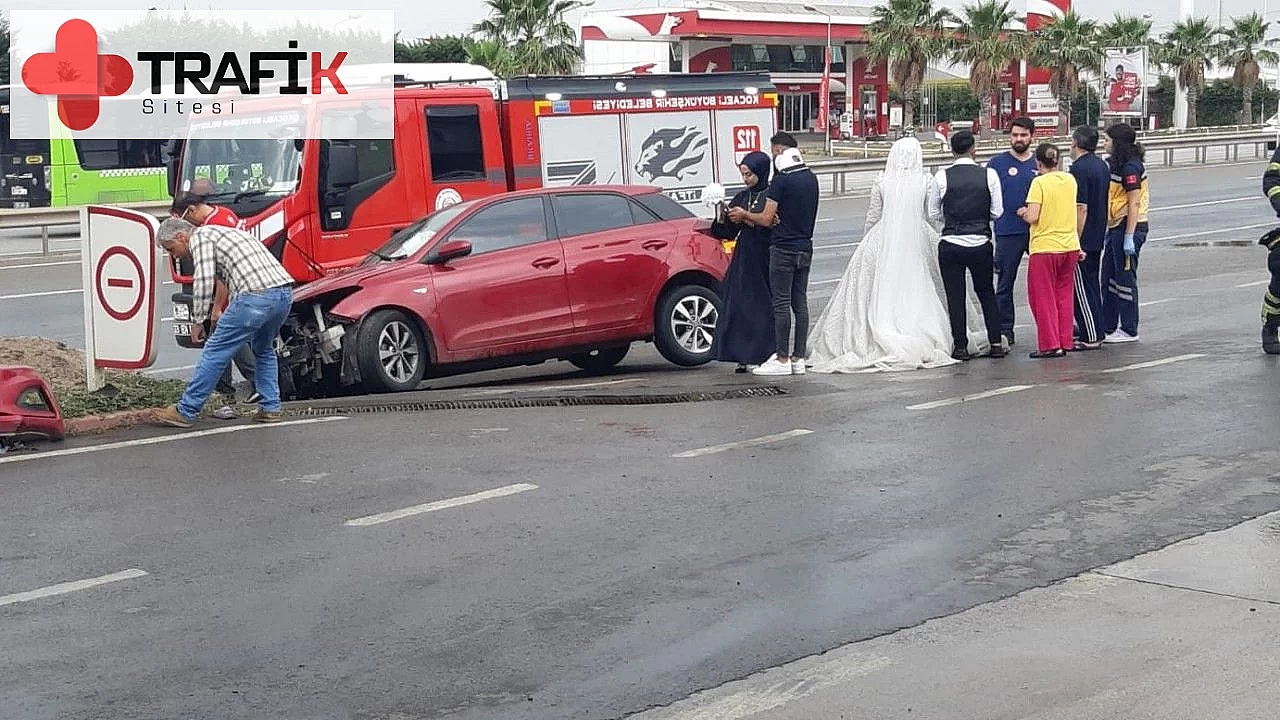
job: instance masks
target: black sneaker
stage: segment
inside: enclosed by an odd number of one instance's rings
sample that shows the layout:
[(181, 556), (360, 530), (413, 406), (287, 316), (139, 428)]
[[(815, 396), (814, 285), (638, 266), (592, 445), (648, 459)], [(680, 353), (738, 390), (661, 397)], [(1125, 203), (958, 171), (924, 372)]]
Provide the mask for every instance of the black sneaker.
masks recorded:
[(1008, 355), (1008, 351), (1004, 348), (1002, 344), (997, 343), (992, 345), (990, 350), (987, 355), (988, 357), (997, 359), (1006, 357)]
[(262, 396), (258, 392), (254, 391), (242, 401), (244, 405), (245, 404), (257, 404), (261, 402)]
[(1263, 350), (1266, 354), (1275, 355), (1280, 355), (1280, 325), (1268, 323), (1262, 327), (1261, 337)]
[(968, 361), (972, 359), (972, 356), (967, 349), (957, 349), (952, 352), (951, 357), (956, 360), (961, 361)]

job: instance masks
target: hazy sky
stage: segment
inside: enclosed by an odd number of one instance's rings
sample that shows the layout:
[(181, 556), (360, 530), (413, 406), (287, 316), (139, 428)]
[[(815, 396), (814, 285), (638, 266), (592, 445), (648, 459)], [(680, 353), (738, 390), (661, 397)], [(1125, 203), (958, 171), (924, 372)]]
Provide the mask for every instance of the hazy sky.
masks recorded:
[[(403, 37), (411, 37), (462, 32), (484, 16), (485, 8), (483, 0), (385, 0), (379, 3), (370, 3), (371, 7), (393, 10)], [(1075, 0), (1075, 9), (1083, 14), (1098, 18), (1109, 18), (1118, 5), (1133, 14), (1152, 13), (1160, 30), (1172, 22), (1180, 0), (1127, 0), (1122, 3), (1111, 0)], [(81, 8), (101, 2), (116, 7), (138, 7), (144, 9), (151, 6), (177, 9), (185, 5), (178, 0), (45, 0), (4, 0), (5, 7)], [(1220, 0), (1224, 17), (1262, 10), (1265, 1), (1268, 9), (1280, 11), (1280, 0)], [(350, 0), (274, 0), (272, 7), (283, 9), (293, 7), (301, 11), (311, 8), (341, 9), (350, 7)], [(596, 0), (593, 9), (611, 9), (660, 6), (664, 0)], [(215, 8), (253, 9), (255, 5), (245, 2), (210, 2), (206, 0), (191, 0), (185, 4), (191, 11), (211, 11)], [(1218, 0), (1197, 0), (1196, 13), (1216, 20), (1219, 9)], [(1280, 12), (1268, 15), (1280, 32)], [(1025, 10), (1025, 0), (1014, 0), (1013, 6), (1021, 12)], [(874, 4), (874, 0), (860, 0), (851, 4)], [(943, 4), (959, 6), (958, 0), (945, 0)], [(676, 5), (672, 0), (665, 0), (667, 6)]]

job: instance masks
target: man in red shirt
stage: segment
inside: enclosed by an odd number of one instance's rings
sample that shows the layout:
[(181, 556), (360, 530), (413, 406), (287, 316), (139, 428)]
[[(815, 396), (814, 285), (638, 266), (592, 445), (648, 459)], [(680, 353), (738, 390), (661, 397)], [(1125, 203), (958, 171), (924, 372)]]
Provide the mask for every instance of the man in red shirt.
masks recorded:
[[(235, 212), (226, 207), (209, 205), (205, 200), (205, 196), (188, 192), (173, 202), (169, 214), (198, 226), (214, 225), (238, 228), (244, 223)], [(193, 334), (202, 331), (207, 336), (229, 303), (229, 291), (221, 279), (216, 279), (214, 302), (209, 321), (209, 328), (193, 328)], [(254, 379), (255, 359), (250, 345), (246, 343), (233, 358), (234, 365), (252, 387)], [(233, 398), (235, 394), (231, 367), (229, 365), (218, 384), (218, 391)], [(260, 399), (254, 390), (244, 402), (252, 404)], [(214, 414), (220, 417), (227, 414), (234, 415), (227, 407)], [(201, 183), (207, 187), (207, 181), (197, 181), (195, 189), (201, 189)]]
[(1117, 65), (1114, 78), (1110, 86), (1108, 96), (1108, 110), (1115, 112), (1121, 112), (1130, 110), (1133, 103), (1137, 98), (1139, 94), (1140, 79), (1137, 73), (1125, 72), (1124, 65)]

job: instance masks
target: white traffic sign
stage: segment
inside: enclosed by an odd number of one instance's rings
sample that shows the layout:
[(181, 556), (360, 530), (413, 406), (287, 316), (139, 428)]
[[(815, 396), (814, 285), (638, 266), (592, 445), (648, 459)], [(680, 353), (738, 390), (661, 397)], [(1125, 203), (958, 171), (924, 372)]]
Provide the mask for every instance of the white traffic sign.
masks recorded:
[(82, 262), (86, 355), (86, 366), (89, 388), (94, 391), (103, 385), (100, 370), (106, 368), (135, 370), (151, 366), (156, 358), (156, 340), (159, 323), (156, 302), (159, 255), (156, 240), (159, 223), (154, 216), (125, 208), (91, 205), (81, 209)]

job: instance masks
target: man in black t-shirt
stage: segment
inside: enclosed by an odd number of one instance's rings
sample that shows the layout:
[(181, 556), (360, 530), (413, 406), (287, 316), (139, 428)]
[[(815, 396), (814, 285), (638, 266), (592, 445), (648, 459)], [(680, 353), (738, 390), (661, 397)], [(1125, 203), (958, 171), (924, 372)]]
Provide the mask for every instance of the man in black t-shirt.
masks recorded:
[[(817, 218), (819, 191), (816, 175), (806, 165), (793, 136), (779, 132), (771, 140), (776, 172), (766, 192), (766, 205), (760, 213), (747, 213), (740, 209), (731, 210), (730, 219), (738, 223), (749, 217), (756, 225), (773, 228), (770, 245), (770, 275), (775, 327), (776, 353), (752, 372), (758, 375), (802, 375), (806, 373), (807, 340), (809, 331), (808, 286), (813, 250), (813, 236)], [(791, 340), (794, 314), (794, 345)]]
[(1078, 351), (1100, 348), (1103, 340), (1102, 324), (1101, 256), (1106, 242), (1110, 172), (1106, 162), (1096, 155), (1100, 135), (1096, 128), (1089, 126), (1080, 126), (1072, 134), (1072, 152), (1073, 160), (1070, 171), (1077, 183), (1077, 229), (1085, 259), (1076, 266), (1075, 305), (1075, 323), (1079, 339), (1074, 349)]

